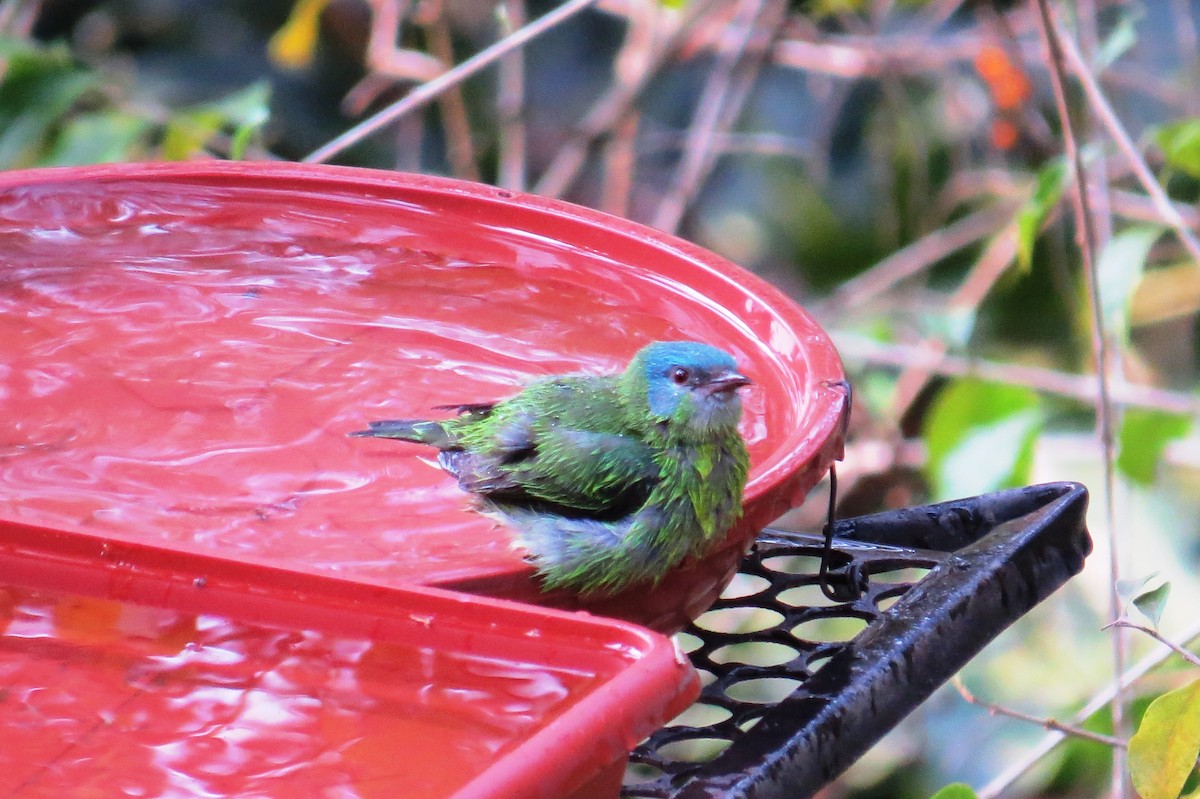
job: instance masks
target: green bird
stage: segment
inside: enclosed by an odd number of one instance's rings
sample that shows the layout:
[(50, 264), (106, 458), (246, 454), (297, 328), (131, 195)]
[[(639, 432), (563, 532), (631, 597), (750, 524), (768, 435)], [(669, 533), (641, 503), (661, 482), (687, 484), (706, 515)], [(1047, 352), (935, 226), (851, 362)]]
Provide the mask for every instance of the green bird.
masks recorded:
[(460, 414), (448, 420), (391, 420), (370, 422), (370, 429), (349, 435), (405, 440), (437, 447), (439, 465), (456, 478), (461, 488), (480, 497), (480, 510), (505, 522), (539, 571), (545, 589), (566, 588), (582, 593), (619, 591), (638, 582), (656, 582), (687, 558), (702, 554), (723, 536), (740, 516), (748, 466), (747, 447), (737, 428), (742, 409), (738, 389), (752, 382), (738, 371), (733, 356), (700, 342), (655, 342), (638, 351), (622, 374), (602, 376), (559, 376), (536, 381), (512, 398), (500, 402), (442, 407)]

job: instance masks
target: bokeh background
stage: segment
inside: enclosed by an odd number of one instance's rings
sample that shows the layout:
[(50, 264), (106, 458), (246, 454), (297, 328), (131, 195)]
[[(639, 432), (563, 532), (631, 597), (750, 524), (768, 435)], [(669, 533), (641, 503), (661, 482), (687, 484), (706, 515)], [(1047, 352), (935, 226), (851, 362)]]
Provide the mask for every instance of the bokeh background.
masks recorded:
[[(850, 515), (1048, 480), (1078, 480), (1094, 490), (1090, 525), (1098, 547), (1083, 574), (988, 648), (960, 677), (978, 702), (947, 686), (824, 794), (828, 797), (924, 797), (953, 780), (983, 786), (1010, 770), (1020, 775), (1004, 796), (1085, 797), (1108, 795), (1112, 754), (1105, 745), (1076, 739), (1031, 765), (1023, 761), (1047, 730), (980, 704), (1066, 721), (1112, 683), (1115, 633), (1101, 628), (1121, 612), (1175, 640), (1194, 637), (1200, 590), (1200, 442), (1196, 437), (1200, 255), (1193, 233), (1200, 224), (1200, 5), (1189, 0), (1079, 0), (1049, 3), (1068, 54), (1057, 68), (1044, 47), (1035, 3), (968, 0), (599, 0), (489, 67), (370, 134), (320, 157), (328, 162), (455, 176), (568, 199), (678, 233), (768, 278), (812, 312), (837, 342), (857, 390), (838, 513)], [(223, 158), (298, 160), (560, 4), (535, 0), (4, 0), (0, 2), (0, 169), (136, 160)], [(1076, 177), (1051, 76), (1061, 70), (1090, 205), (1086, 229), (1072, 207)], [(1129, 691), (1134, 719), (1150, 699), (1197, 676), (1169, 658)], [(815, 499), (782, 522), (801, 528), (819, 527), (824, 501)], [(1124, 637), (1128, 665), (1157, 651), (1148, 634)], [(1131, 596), (1168, 582), (1167, 599), (1129, 610)], [(1108, 730), (1106, 711), (1087, 726)]]

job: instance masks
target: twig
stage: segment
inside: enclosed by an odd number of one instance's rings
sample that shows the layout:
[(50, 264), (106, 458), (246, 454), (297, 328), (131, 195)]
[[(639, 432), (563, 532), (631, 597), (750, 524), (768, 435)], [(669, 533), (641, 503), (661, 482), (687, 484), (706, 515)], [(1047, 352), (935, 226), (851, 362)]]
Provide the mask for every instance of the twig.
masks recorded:
[(409, 12), (410, 0), (369, 0), (368, 4), (371, 8), (371, 20), (365, 56), (366, 75), (346, 93), (340, 106), (345, 114), (356, 116), (360, 114), (385, 91), (389, 90), (399, 81), (415, 83), (431, 79), (445, 72), (451, 64), (418, 50), (401, 47), (398, 42), (402, 21)]
[(20, 7), (22, 0), (0, 0), (0, 32), (7, 32), (7, 28), (11, 23)]
[[(930, 160), (930, 145), (925, 125), (912, 125), (910, 120), (915, 114), (906, 114), (902, 106), (911, 103), (901, 74), (895, 70), (882, 74), (880, 82), (883, 92), (883, 110), (900, 125), (894, 146), (900, 158), (913, 164), (928, 164)], [(913, 225), (914, 213), (927, 212), (927, 199), (930, 194), (930, 170), (917, 168), (911, 171), (908, 181), (897, 178), (896, 170), (884, 170), (890, 184), (887, 196), (899, 196), (900, 191), (905, 192), (904, 203), (885, 203), (885, 209), (891, 209), (887, 221), (892, 223), (895, 234), (892, 240), (898, 243), (907, 239), (909, 231), (920, 224)], [(966, 0), (933, 0), (926, 4), (912, 26), (906, 26), (905, 37), (918, 44), (921, 49), (931, 46), (936, 33)], [(875, 5), (872, 22), (876, 39), (881, 28), (886, 26), (888, 17), (894, 9), (894, 0), (886, 0)]]
[(934, 0), (927, 4), (925, 15), (921, 22), (923, 30), (928, 34), (935, 32), (960, 10), (967, 0)]
[(554, 197), (563, 196), (574, 184), (594, 142), (614, 129), (668, 58), (678, 50), (693, 27), (711, 7), (717, 5), (717, 0), (695, 0), (689, 3), (677, 28), (667, 37), (636, 81), (619, 81), (602, 97), (597, 101), (579, 125), (577, 133), (561, 147), (534, 187), (534, 193)]
[[(1077, 60), (1077, 68), (1081, 75), (1091, 76), (1073, 46), (1062, 36), (1052, 16), (1047, 0), (1030, 0), (1034, 3), (1040, 37), (1046, 50), (1054, 96), (1060, 119), (1066, 152), (1074, 173), (1072, 197), (1079, 234), (1080, 251), (1091, 308), (1091, 333), (1098, 385), (1097, 430), (1103, 453), (1104, 509), (1110, 536), (1110, 611), (1114, 618), (1121, 612), (1115, 586), (1120, 578), (1120, 551), (1115, 509), (1115, 466), (1114, 411), (1109, 384), (1110, 350), (1096, 270), (1096, 252), (1097, 242), (1092, 208), (1087, 188), (1087, 172), (1069, 113), (1065, 83), (1064, 51), (1069, 45)], [(1112, 710), (1113, 730), (1118, 737), (1129, 738), (1129, 728), (1123, 692), (1118, 688)], [(1113, 795), (1124, 798), (1130, 795), (1124, 759), (1114, 756), (1113, 763)], [(1125, 637), (1119, 632), (1113, 636), (1112, 648), (1114, 680), (1125, 670)]]
[(504, 56), (566, 21), (595, 4), (599, 0), (568, 0), (560, 6), (488, 47), (441, 75), (415, 88), (406, 96), (344, 132), (303, 159), (305, 163), (322, 163), (402, 116), (424, 105), (452, 87), (457, 85), (491, 65)]
[(1128, 746), (1127, 741), (1116, 737), (1090, 731), (1076, 725), (1064, 723), (1048, 717), (1040, 717), (979, 699), (966, 686), (957, 675), (950, 681), (962, 698), (970, 704), (980, 707), (992, 715), (999, 715), (1035, 724), (1052, 731), (1102, 744), (1115, 749), (1124, 749)]
[(775, 0), (743, 0), (733, 24), (739, 32), (735, 48), (720, 53), (698, 100), (696, 113), (675, 181), (658, 206), (652, 222), (655, 227), (670, 232), (676, 231), (686, 209), (695, 196), (715, 157), (710, 145), (715, 134), (734, 125), (752, 85), (753, 76), (748, 80), (735, 81), (735, 75), (745, 63), (754, 35), (765, 27), (773, 33), (777, 25), (760, 25), (760, 18), (764, 15), (769, 4), (781, 7)]
[(636, 111), (628, 114), (619, 121), (604, 149), (604, 160), (605, 164), (602, 182), (600, 208), (608, 213), (620, 216), (628, 216), (630, 212), (630, 200), (633, 190), (636, 165), (635, 142), (640, 115)]
[[(637, 172), (636, 144), (641, 120), (640, 109), (633, 108), (617, 119), (602, 147), (601, 195), (599, 207), (606, 212), (621, 216), (628, 216)], [(660, 29), (670, 24), (670, 12), (657, 2), (631, 2), (626, 12), (627, 27), (624, 41), (613, 63), (613, 79), (617, 85), (629, 86), (639, 82), (653, 62), (659, 42)]]
[(833, 312), (853, 305), (857, 306), (885, 293), (902, 281), (910, 278), (931, 267), (946, 257), (993, 233), (1012, 220), (1016, 204), (1001, 203), (974, 212), (925, 235), (888, 256), (863, 273), (843, 283), (833, 295), (817, 308)]
[[(816, 148), (810, 143), (783, 134), (760, 132), (727, 132), (714, 134), (710, 148), (724, 155), (733, 154), (744, 154), (760, 156), (782, 156), (810, 163), (817, 157)], [(643, 157), (681, 150), (686, 144), (686, 135), (679, 131), (655, 131), (643, 133), (638, 142), (638, 155)]]
[[(1152, 222), (1163, 224), (1168, 224), (1159, 211), (1158, 206), (1145, 196), (1134, 192), (1117, 190), (1112, 193), (1112, 201), (1114, 210), (1123, 217), (1137, 221)], [(1190, 226), (1200, 225), (1200, 214), (1195, 207), (1173, 202), (1172, 207), (1177, 214)]]
[(1185, 107), (1194, 115), (1200, 107), (1200, 97), (1195, 90), (1194, 82), (1200, 74), (1200, 42), (1190, 0), (1171, 0), (1171, 9), (1180, 59), (1183, 63), (1185, 75), (1190, 75), (1190, 79), (1183, 81), (1185, 85), (1193, 88), (1184, 97)]
[[(997, 169), (963, 169), (951, 178), (941, 192), (942, 204), (951, 207), (983, 195), (993, 195), (1007, 199), (1021, 199), (1028, 194), (1027, 180), (1017, 178), (1005, 171)], [(1126, 219), (1169, 225), (1154, 202), (1144, 194), (1120, 189), (1111, 190), (1111, 201), (1114, 212)], [(1193, 205), (1172, 201), (1171, 206), (1188, 227), (1200, 227), (1200, 212)], [(1128, 173), (1110, 171), (1110, 177), (1115, 180)]]
[[(945, 304), (949, 315), (960, 314), (976, 309), (994, 284), (1014, 260), (1017, 252), (1017, 237), (1015, 226), (1009, 226), (1003, 233), (994, 237), (958, 288)], [(947, 354), (947, 341), (927, 337), (923, 348), (934, 360), (932, 364), (923, 365), (912, 363), (905, 366), (897, 382), (892, 411), (895, 418), (902, 418), (937, 369), (938, 364)]]
[(1151, 637), (1169, 647), (1175, 652), (1194, 666), (1200, 667), (1200, 656), (1166, 638), (1154, 628), (1143, 625), (1121, 618), (1106, 625), (1101, 629), (1121, 628), (1137, 630)]
[[(479, 177), (470, 123), (461, 82), (446, 90), (439, 99), (447, 143), (447, 156), (454, 175), (462, 179), (478, 181)], [(453, 43), (445, 16), (443, 0), (431, 0), (435, 4), (430, 10), (430, 20), (424, 25), (431, 53), (442, 62), (448, 65), (454, 63)]]
[[(501, 187), (518, 191), (525, 190), (527, 162), (525, 121), (523, 113), (525, 102), (525, 86), (524, 75), (525, 63), (523, 51), (518, 48), (500, 60), (499, 81), (497, 96), (497, 108), (501, 135), (498, 176), (498, 182)], [(525, 0), (505, 0), (499, 9), (503, 37), (525, 25)]]
[[(1167, 645), (1146, 656), (1089, 701), (1074, 717), (1074, 723), (1081, 723), (1111, 702), (1118, 691), (1123, 691), (1174, 654), (1174, 650)], [(1014, 763), (977, 792), (979, 799), (997, 799), (1017, 780), (1027, 773), (1030, 768), (1053, 750), (1066, 739), (1066, 735), (1058, 730), (1048, 734), (1020, 760)], [(1178, 645), (1187, 647), (1200, 638), (1200, 619), (1176, 639)]]
[[(1089, 188), (1092, 207), (1097, 249), (1101, 251), (1112, 237), (1112, 222), (1109, 195), (1109, 179), (1107, 162), (1103, 157), (1092, 158), (1088, 166), (1088, 177), (1086, 184)], [(1095, 64), (1101, 46), (1096, 18), (1097, 12), (1095, 0), (1076, 0), (1076, 17), (1084, 63)], [(1100, 139), (1099, 132), (1092, 132), (1092, 120), (1088, 118), (1088, 137), (1094, 144)], [(1118, 360), (1113, 367), (1120, 369)]]
[(1086, 66), (1078, 50), (1055, 23), (1051, 22), (1054, 26), (1054, 38), (1061, 43), (1061, 55), (1079, 81), (1091, 106), (1124, 156), (1133, 173), (1155, 205), (1163, 220), (1174, 229), (1183, 245), (1200, 268), (1200, 241), (1175, 209), (1165, 191), (1154, 176), (1146, 162), (1113, 110), (1091, 72)]
[(41, 12), (42, 0), (0, 0), (0, 31), (16, 38), (25, 38), (30, 36)]
[[(978, 36), (964, 35), (947, 38), (932, 47), (925, 41), (913, 42), (911, 37), (880, 37), (832, 36), (818, 41), (794, 38), (778, 42), (772, 52), (772, 62), (776, 65), (846, 79), (879, 77), (887, 74), (908, 75), (943, 71), (958, 62), (969, 61), (978, 53), (981, 42)], [(715, 43), (720, 49), (729, 46), (722, 40)]]
[[(1041, 392), (1072, 398), (1087, 403), (1094, 403), (1099, 399), (1094, 376), (1064, 373), (1056, 370), (1018, 364), (1008, 364), (953, 355), (940, 355), (917, 346), (879, 342), (862, 336), (840, 331), (830, 325), (831, 336), (844, 359), (903, 368), (914, 365), (946, 376), (973, 376), (988, 380), (1026, 386)], [(1111, 399), (1120, 405), (1142, 407), (1178, 414), (1200, 415), (1200, 399), (1190, 394), (1120, 381), (1110, 385)]]
[(1104, 81), (1110, 88), (1117, 88), (1140, 93), (1151, 99), (1161, 102), (1172, 113), (1183, 115), (1188, 113), (1187, 106), (1189, 92), (1176, 82), (1172, 82), (1167, 75), (1143, 67), (1135, 62), (1122, 64), (1120, 69), (1107, 71), (1104, 76)]

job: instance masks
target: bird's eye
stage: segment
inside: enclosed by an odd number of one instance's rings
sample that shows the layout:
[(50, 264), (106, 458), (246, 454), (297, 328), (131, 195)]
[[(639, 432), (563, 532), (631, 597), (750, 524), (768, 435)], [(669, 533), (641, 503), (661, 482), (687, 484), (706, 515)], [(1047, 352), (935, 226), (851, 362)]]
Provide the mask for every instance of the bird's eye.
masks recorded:
[(670, 373), (670, 377), (676, 385), (685, 385), (691, 378), (691, 374), (688, 369), (681, 367), (674, 367)]

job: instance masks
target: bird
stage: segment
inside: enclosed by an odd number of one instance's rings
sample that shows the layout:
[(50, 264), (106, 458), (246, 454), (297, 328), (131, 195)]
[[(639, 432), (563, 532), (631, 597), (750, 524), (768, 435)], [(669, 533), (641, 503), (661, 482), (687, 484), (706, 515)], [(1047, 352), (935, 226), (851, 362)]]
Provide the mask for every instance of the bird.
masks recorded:
[(437, 406), (457, 414), (446, 420), (410, 419), (380, 420), (348, 435), (415, 442), (437, 448), (439, 465), (476, 499), (476, 509), (506, 525), (537, 571), (544, 590), (567, 589), (582, 594), (617, 593), (639, 583), (655, 584), (688, 558), (703, 555), (728, 532), (740, 516), (749, 463), (747, 446), (738, 428), (743, 409), (738, 390), (752, 383), (740, 371), (732, 354), (697, 341), (656, 341), (638, 350), (621, 373), (605, 375), (565, 375), (538, 379), (504, 401)]

